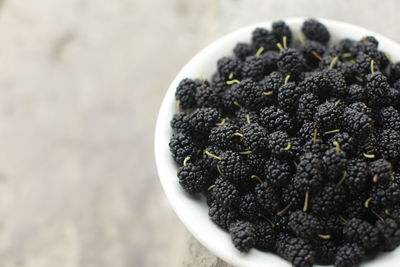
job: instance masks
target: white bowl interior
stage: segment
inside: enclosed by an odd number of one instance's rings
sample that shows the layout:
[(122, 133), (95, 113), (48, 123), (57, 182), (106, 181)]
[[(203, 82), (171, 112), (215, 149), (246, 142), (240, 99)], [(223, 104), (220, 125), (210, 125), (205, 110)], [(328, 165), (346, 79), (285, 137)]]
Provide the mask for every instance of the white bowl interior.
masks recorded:
[[(172, 132), (170, 125), (170, 121), (175, 111), (175, 101), (174, 96), (177, 85), (184, 77), (195, 78), (203, 77), (210, 78), (215, 71), (217, 59), (223, 56), (232, 55), (232, 50), (237, 42), (248, 42), (255, 27), (271, 28), (271, 22), (265, 22), (245, 27), (224, 36), (202, 50), (183, 67), (170, 86), (164, 98), (157, 120), (155, 136), (155, 155), (158, 172), (165, 193), (177, 215), (195, 238), (213, 253), (227, 262), (235, 266), (241, 266), (252, 267), (261, 266), (290, 267), (290, 263), (273, 254), (253, 249), (247, 254), (241, 253), (232, 245), (229, 235), (212, 222), (208, 216), (208, 207), (204, 200), (192, 196), (184, 192), (178, 182), (176, 165), (170, 154), (168, 145)], [(324, 19), (318, 19), (327, 26), (331, 33), (333, 39), (349, 38), (357, 40), (367, 35), (374, 35), (379, 41), (381, 50), (388, 52), (394, 61), (400, 60), (400, 45), (384, 36), (358, 26), (336, 21)], [(385, 253), (363, 264), (363, 266), (400, 266), (400, 248), (392, 252)], [(284, 20), (291, 28), (296, 37), (298, 33), (305, 18), (290, 18)]]

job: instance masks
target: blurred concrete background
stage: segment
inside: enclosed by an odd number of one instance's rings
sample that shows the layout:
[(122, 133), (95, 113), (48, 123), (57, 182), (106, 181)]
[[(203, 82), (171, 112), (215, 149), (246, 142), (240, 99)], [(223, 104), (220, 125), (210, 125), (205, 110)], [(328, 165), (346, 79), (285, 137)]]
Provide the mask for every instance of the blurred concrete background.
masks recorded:
[(0, 8), (0, 267), (116, 267), (139, 266), (143, 267), (174, 266), (226, 266), (190, 237), (171, 209), (161, 189), (155, 168), (153, 152), (153, 131), (158, 108), (168, 85), (181, 67), (194, 53), (216, 38), (241, 26), (263, 20), (272, 20), (293, 16), (313, 16), (337, 19), (361, 25), (400, 41), (399, 16), (400, 2), (396, 0), (267, 0), (64, 0), (2, 0)]

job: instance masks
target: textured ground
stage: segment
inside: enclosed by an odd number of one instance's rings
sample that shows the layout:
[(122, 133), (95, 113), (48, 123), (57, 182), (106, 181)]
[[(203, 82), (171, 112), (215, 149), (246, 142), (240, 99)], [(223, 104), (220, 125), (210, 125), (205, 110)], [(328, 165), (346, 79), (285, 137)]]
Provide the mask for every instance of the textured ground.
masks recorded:
[(291, 16), (315, 16), (340, 19), (367, 27), (400, 41), (397, 11), (400, 5), (396, 0), (377, 1), (373, 0), (325, 1), (309, 0), (208, 0), (198, 1), (176, 0), (116, 0), (112, 1), (86, 0), (2, 0), (0, 13), (0, 266), (9, 267), (116, 267), (139, 266), (143, 267), (174, 266), (226, 266), (191, 238), (172, 211), (160, 187), (154, 165), (153, 148), (153, 130), (158, 107), (169, 83), (182, 65), (197, 51), (214, 39), (240, 26), (259, 21)]

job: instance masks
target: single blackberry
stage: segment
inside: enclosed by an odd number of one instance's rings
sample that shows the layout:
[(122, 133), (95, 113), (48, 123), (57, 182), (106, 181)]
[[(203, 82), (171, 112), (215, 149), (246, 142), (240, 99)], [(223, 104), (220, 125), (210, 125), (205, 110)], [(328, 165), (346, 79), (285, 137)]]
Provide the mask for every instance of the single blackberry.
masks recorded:
[(265, 62), (263, 57), (254, 55), (256, 56), (250, 56), (246, 58), (243, 64), (241, 71), (241, 76), (244, 78), (250, 78), (250, 79), (258, 81), (262, 79), (265, 75)]
[(179, 84), (176, 89), (175, 94), (175, 99), (179, 102), (179, 106), (183, 108), (183, 109), (187, 109), (194, 108), (196, 105), (196, 101), (195, 97), (197, 85), (196, 82), (191, 79), (187, 78), (184, 78)]
[(391, 163), (384, 159), (379, 159), (369, 163), (369, 171), (372, 176), (373, 176), (373, 181), (376, 182), (380, 181), (380, 182), (384, 183), (388, 183), (390, 180), (392, 175), (393, 175)]
[(265, 77), (260, 83), (263, 89), (263, 93), (264, 92), (270, 93), (270, 98), (274, 99), (278, 92), (278, 89), (283, 85), (284, 81), (284, 80), (281, 73), (279, 72), (272, 72), (272, 73)]
[(368, 196), (365, 191), (359, 191), (349, 195), (344, 203), (344, 206), (342, 207), (341, 214), (345, 219), (350, 220), (354, 218), (364, 218), (368, 209), (365, 208), (365, 202), (368, 198)]
[(190, 137), (179, 133), (178, 134), (174, 134), (171, 138), (169, 144), (170, 151), (174, 159), (179, 165), (183, 165), (185, 158), (189, 157), (193, 159), (195, 155), (196, 151), (196, 149), (192, 140)]
[(247, 108), (251, 110), (257, 110), (267, 105), (270, 101), (267, 95), (264, 95), (262, 88), (259, 84), (255, 82), (250, 79), (245, 79), (240, 82), (240, 84), (235, 84), (232, 89), (235, 93), (236, 98), (240, 105), (242, 105)]
[(274, 35), (268, 30), (264, 28), (256, 28), (252, 33), (252, 41), (257, 50), (258, 48), (262, 47), (266, 50), (275, 50), (277, 49), (276, 45), (277, 41)]
[(264, 167), (266, 163), (266, 159), (268, 158), (268, 154), (264, 151), (257, 151), (259, 152), (254, 152), (247, 155), (246, 156), (246, 162), (249, 164), (251, 172), (251, 175), (254, 175), (264, 177)]
[(218, 108), (220, 105), (221, 101), (221, 97), (216, 90), (213, 90), (214, 88), (210, 86), (198, 86), (196, 92), (195, 99), (196, 97), (196, 103), (197, 107), (201, 107)]
[(321, 134), (317, 127), (316, 123), (314, 121), (310, 122), (305, 121), (298, 131), (297, 134), (303, 143), (313, 140), (315, 133), (318, 138)]
[(371, 207), (376, 210), (387, 209), (385, 208), (392, 207), (396, 202), (397, 204), (400, 200), (400, 188), (399, 184), (395, 183), (379, 183), (381, 184), (376, 184), (372, 186), (370, 193), (370, 196), (368, 200), (366, 200), (366, 203), (368, 203), (368, 207)]
[(306, 37), (307, 39), (316, 41), (322, 43), (326, 43), (328, 42), (330, 38), (330, 34), (327, 28), (323, 24), (318, 21), (314, 19), (309, 19), (304, 22), (302, 27), (301, 29), (303, 33)]
[(273, 155), (277, 157), (284, 158), (288, 156), (292, 156), (293, 155), (291, 149), (292, 144), (291, 140), (288, 135), (288, 134), (282, 131), (275, 131), (267, 136), (268, 141), (268, 145), (267, 146), (272, 155)]
[(287, 75), (291, 75), (291, 77), (296, 78), (300, 75), (300, 73), (304, 71), (306, 62), (304, 58), (300, 52), (294, 49), (289, 48), (282, 51), (280, 53), (277, 64), (279, 71), (285, 76)]
[(209, 146), (205, 147), (203, 153), (202, 152), (201, 157), (203, 160), (203, 166), (208, 169), (211, 170), (216, 170), (218, 165), (220, 161), (220, 157), (216, 156), (217, 155), (221, 155), (223, 152), (223, 150), (217, 146), (215, 145), (207, 145)]
[(298, 267), (310, 267), (314, 265), (315, 259), (315, 252), (313, 249), (311, 244), (307, 241), (301, 238), (293, 237), (289, 236), (285, 236), (282, 238), (278, 239), (277, 244), (277, 254), (282, 257), (291, 262), (293, 266)]
[[(367, 76), (371, 71), (371, 64), (372, 58), (366, 54), (361, 52), (360, 51), (357, 55), (356, 60), (355, 58), (357, 69), (358, 75), (362, 77), (360, 78)], [(374, 64), (373, 69), (374, 71), (378, 71), (377, 67)]]
[(290, 210), (294, 210), (298, 209), (303, 208), (304, 202), (304, 193), (301, 189), (300, 182), (298, 178), (294, 176), (282, 190), (282, 194), (281, 195), (284, 209), (283, 210), (284, 212), (286, 207), (289, 207)]
[(188, 115), (185, 113), (181, 112), (181, 113), (174, 114), (172, 119), (170, 123), (171, 127), (174, 131), (176, 133), (189, 134), (190, 130), (190, 124), (189, 115)]
[(342, 203), (346, 200), (346, 191), (344, 187), (335, 183), (329, 182), (322, 187), (320, 191), (313, 196), (310, 200), (310, 206), (313, 214), (318, 215), (323, 214), (327, 215), (336, 212), (340, 208)]
[(336, 253), (338, 249), (338, 246), (335, 241), (331, 240), (321, 240), (317, 242), (314, 242), (313, 246), (315, 249), (315, 259), (316, 263), (324, 265), (332, 265), (334, 261)]
[(400, 136), (399, 132), (392, 129), (386, 129), (388, 130), (384, 130), (379, 134), (378, 139), (378, 153), (384, 158), (390, 160), (396, 160), (400, 155)]
[(346, 170), (347, 172), (347, 178), (346, 176), (344, 182), (347, 187), (354, 192), (358, 192), (364, 190), (367, 184), (367, 178), (368, 180), (370, 174), (369, 173), (367, 164), (364, 160), (355, 158), (348, 161)]
[[(289, 217), (288, 213), (285, 213), (281, 214), (273, 215), (272, 220), (276, 228), (280, 235), (284, 233), (284, 234), (289, 235), (289, 234), (291, 231), (289, 226), (288, 225), (289, 221)], [(277, 241), (275, 245), (276, 246), (279, 240), (279, 236), (277, 237)]]
[(245, 108), (242, 108), (235, 112), (235, 114), (236, 120), (239, 126), (241, 126), (252, 123), (260, 123), (260, 120), (258, 114), (254, 111), (249, 110)]
[(239, 180), (244, 180), (248, 178), (250, 171), (249, 165), (247, 164), (237, 152), (229, 151), (229, 150), (224, 152), (221, 156), (221, 161), (220, 159), (219, 165), (223, 175), (235, 183), (239, 183), (241, 181)]
[(347, 93), (346, 96), (346, 100), (348, 103), (361, 102), (365, 102), (366, 100), (366, 89), (360, 85), (358, 84), (352, 84), (352, 85), (348, 87)]
[(336, 145), (336, 141), (339, 145), (340, 150), (344, 151), (348, 155), (352, 155), (354, 152), (357, 146), (356, 139), (348, 133), (346, 132), (339, 132), (329, 139), (328, 143), (332, 145)]
[(362, 113), (370, 117), (372, 117), (373, 111), (372, 113), (372, 109), (368, 107), (365, 103), (361, 102), (356, 102), (354, 103), (353, 103), (348, 106), (349, 108)]
[(233, 50), (234, 53), (236, 57), (243, 61), (249, 56), (255, 53), (256, 52), (253, 46), (249, 44), (240, 42), (236, 44)]
[(265, 166), (265, 175), (267, 182), (276, 188), (279, 188), (287, 184), (287, 182), (291, 180), (292, 174), (291, 169), (292, 169), (290, 165), (287, 161), (274, 158), (269, 159), (271, 160), (266, 161)]
[(337, 148), (332, 148), (326, 151), (323, 157), (323, 161), (325, 166), (325, 174), (331, 179), (337, 180), (339, 178), (343, 177), (344, 171), (346, 167), (347, 161), (347, 157), (345, 152)]
[(365, 114), (352, 109), (347, 107), (344, 109), (343, 116), (343, 127), (345, 131), (346, 131), (353, 136), (357, 138), (363, 139), (370, 135), (372, 131), (373, 127), (373, 123), (372, 119)]
[(213, 201), (209, 203), (210, 208), (208, 213), (211, 220), (224, 230), (228, 230), (230, 224), (235, 221), (239, 218), (239, 216), (236, 210), (225, 207), (215, 201)]
[(324, 80), (323, 79), (324, 90), (321, 91), (331, 97), (342, 97), (346, 94), (347, 86), (346, 81), (342, 73), (334, 69), (327, 69), (327, 70), (322, 71)]
[(322, 44), (318, 42), (310, 40), (306, 40), (303, 46), (302, 45), (299, 49), (304, 57), (308, 65), (315, 67), (318, 65), (325, 53), (326, 49), (326, 47)]
[(324, 77), (323, 72), (312, 72), (307, 76), (299, 83), (299, 87), (303, 88), (306, 92), (312, 93), (319, 96), (322, 99), (327, 96), (323, 96), (324, 90), (325, 85), (326, 87), (326, 81)]
[(233, 243), (236, 248), (240, 251), (243, 252), (247, 252), (256, 245), (256, 232), (254, 227), (251, 223), (244, 221), (236, 221), (231, 224), (229, 228), (229, 232)]
[(293, 127), (293, 123), (290, 117), (290, 116), (280, 109), (275, 107), (276, 106), (269, 106), (271, 107), (267, 107), (260, 110), (260, 119), (262, 124), (266, 129), (268, 132), (273, 131), (290, 131)]
[(367, 36), (363, 37), (360, 41), (360, 43), (370, 43), (377, 48), (379, 44), (379, 41), (373, 36)]
[(328, 215), (324, 216), (319, 215), (319, 220), (324, 233), (327, 235), (331, 236), (331, 238), (325, 239), (322, 238), (322, 240), (337, 240), (342, 238), (343, 232), (342, 234), (343, 227), (341, 218), (337, 216), (337, 213), (333, 213)]
[(386, 93), (387, 99), (386, 101), (388, 106), (394, 106), (399, 107), (400, 105), (400, 89), (398, 88), (390, 88), (392, 87), (388, 88)]
[(310, 153), (306, 153), (300, 158), (300, 162), (297, 168), (297, 176), (300, 182), (302, 188), (304, 188), (304, 191), (316, 191), (321, 186), (323, 179), (324, 166), (322, 161), (318, 154)]
[(239, 132), (239, 128), (235, 123), (229, 122), (227, 122), (222, 125), (217, 127), (212, 128), (209, 135), (208, 140), (209, 143), (218, 147), (225, 150), (228, 149), (235, 149), (238, 145), (240, 141), (240, 137), (234, 134)]
[(217, 123), (220, 121), (220, 115), (216, 108), (199, 108), (194, 111), (190, 116), (190, 121), (191, 129), (195, 132), (201, 133), (205, 133), (208, 137), (208, 135), (210, 131), (215, 125)]
[(274, 247), (276, 240), (276, 234), (277, 234), (275, 230), (271, 225), (270, 223), (265, 221), (261, 220), (257, 221), (253, 224), (255, 229), (256, 237), (256, 247), (265, 250), (270, 250)]
[(356, 219), (352, 218), (344, 227), (343, 230), (346, 240), (357, 243), (358, 244), (367, 250), (375, 248), (379, 242), (379, 233), (377, 229), (367, 222), (360, 219)]
[(267, 142), (267, 139), (265, 129), (256, 123), (251, 123), (241, 127), (241, 132), (243, 135), (243, 141), (246, 147), (246, 150), (252, 151), (253, 152), (257, 150), (262, 149), (266, 146)]
[(377, 137), (375, 133), (370, 133), (370, 134), (361, 140), (360, 140), (358, 145), (357, 152), (358, 154), (368, 158), (370, 156), (374, 157), (377, 152), (378, 148), (377, 147), (377, 141), (378, 143)]
[(386, 105), (386, 100), (387, 94), (389, 87), (386, 76), (385, 76), (380, 72), (376, 72), (373, 74), (371, 74), (367, 76), (367, 81), (366, 86), (367, 90), (367, 94), (369, 101), (369, 105), (372, 107), (381, 107)]
[(339, 247), (336, 254), (334, 262), (334, 266), (337, 267), (347, 267), (358, 266), (361, 262), (365, 255), (365, 251), (362, 247), (355, 243), (345, 243), (345, 244)]
[(318, 219), (312, 215), (306, 213), (302, 211), (295, 211), (290, 214), (289, 219), (289, 227), (292, 229), (293, 233), (300, 237), (307, 239), (315, 238), (319, 235), (317, 234), (321, 234), (323, 230), (321, 225)]
[(319, 100), (317, 96), (315, 94), (311, 93), (304, 93), (303, 95), (302, 93), (298, 101), (298, 105), (296, 114), (296, 118), (302, 122), (307, 121), (312, 121), (313, 119), (314, 114), (316, 113), (317, 107), (319, 104)]
[(222, 177), (218, 177), (215, 181), (215, 185), (211, 190), (213, 191), (209, 192), (215, 197), (216, 202), (224, 207), (229, 208), (235, 207), (238, 205), (239, 201), (239, 192), (235, 185), (230, 182)]
[(375, 225), (379, 232), (381, 239), (381, 250), (386, 251), (392, 251), (400, 245), (400, 228), (397, 222), (390, 218), (388, 218), (383, 221), (378, 220)]
[(265, 182), (256, 185), (254, 189), (254, 192), (258, 203), (260, 204), (261, 208), (273, 214), (279, 211), (280, 206), (279, 203), (280, 203), (278, 193), (269, 183)]
[(194, 194), (199, 193), (206, 189), (207, 181), (207, 174), (206, 172), (201, 165), (200, 165), (190, 162), (185, 165), (180, 167), (177, 174), (179, 181), (180, 184), (184, 190), (191, 194)]
[(268, 74), (278, 70), (277, 64), (279, 57), (279, 51), (269, 50), (260, 55), (262, 58), (264, 62), (265, 73)]
[(222, 107), (222, 113), (226, 115), (231, 116), (235, 111), (239, 110), (240, 105), (238, 104), (235, 90), (232, 90), (232, 88), (229, 88), (223, 93), (221, 101)]
[(212, 90), (217, 93), (220, 97), (222, 97), (224, 93), (224, 92), (231, 86), (227, 84), (226, 78), (222, 77), (219, 73), (215, 73), (212, 77), (211, 81), (210, 90)]
[(240, 197), (239, 202), (239, 208), (238, 210), (240, 215), (247, 220), (252, 221), (254, 221), (259, 215), (260, 209), (260, 205), (257, 203), (256, 198), (252, 193), (247, 193), (247, 194)]
[(314, 118), (318, 125), (320, 129), (324, 131), (328, 131), (341, 128), (341, 120), (342, 114), (341, 109), (337, 104), (329, 102), (325, 102), (317, 107), (317, 110), (314, 116)]
[(218, 72), (223, 78), (227, 79), (231, 76), (238, 78), (240, 74), (241, 70), (241, 65), (240, 61), (232, 57), (223, 57), (217, 61), (217, 66)]
[(313, 139), (310, 140), (305, 143), (303, 147), (303, 152), (306, 153), (313, 153), (321, 157), (322, 159), (322, 157), (327, 150), (328, 150), (330, 146), (324, 142), (321, 138), (316, 138), (315, 140)]
[(400, 131), (400, 112), (392, 106), (388, 106), (390, 107), (385, 107), (380, 110), (378, 115), (378, 119), (377, 121), (380, 126), (386, 129), (391, 129), (396, 131)]
[(396, 62), (396, 63), (390, 66), (389, 76), (388, 77), (390, 82), (393, 83), (400, 79), (400, 62)]
[(292, 33), (289, 26), (283, 21), (277, 21), (272, 24), (272, 33), (274, 34), (276, 41), (283, 44), (284, 43), (283, 39), (286, 38), (285, 43), (286, 41), (287, 46), (289, 46), (291, 44), (292, 40)]
[(300, 92), (299, 88), (297, 88), (294, 82), (290, 82), (285, 84), (278, 89), (277, 103), (278, 107), (286, 112), (290, 113), (294, 112), (297, 108), (298, 103), (300, 96)]

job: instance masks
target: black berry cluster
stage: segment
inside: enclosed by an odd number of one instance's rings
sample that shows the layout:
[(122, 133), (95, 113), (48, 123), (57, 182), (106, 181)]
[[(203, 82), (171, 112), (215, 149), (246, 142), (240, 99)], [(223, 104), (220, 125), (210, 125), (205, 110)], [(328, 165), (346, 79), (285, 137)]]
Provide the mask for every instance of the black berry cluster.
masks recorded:
[(311, 266), (315, 264), (332, 264), (339, 267), (357, 266), (360, 262), (380, 251), (391, 251), (400, 245), (400, 63), (392, 63), (383, 51), (378, 50), (379, 41), (369, 35), (359, 40), (344, 39), (332, 44), (329, 30), (316, 19), (308, 19), (301, 28), (302, 38), (296, 39), (288, 25), (282, 21), (274, 22), (271, 29), (259, 28), (254, 30), (250, 43), (239, 43), (234, 47), (232, 55), (216, 60), (217, 70), (211, 79), (182, 79), (176, 90), (177, 112), (171, 120), (173, 134), (169, 143), (172, 156), (178, 165), (178, 180), (184, 190), (191, 194), (201, 194), (206, 197), (211, 220), (231, 235), (234, 246), (244, 253), (254, 248), (275, 253), (297, 266)]

